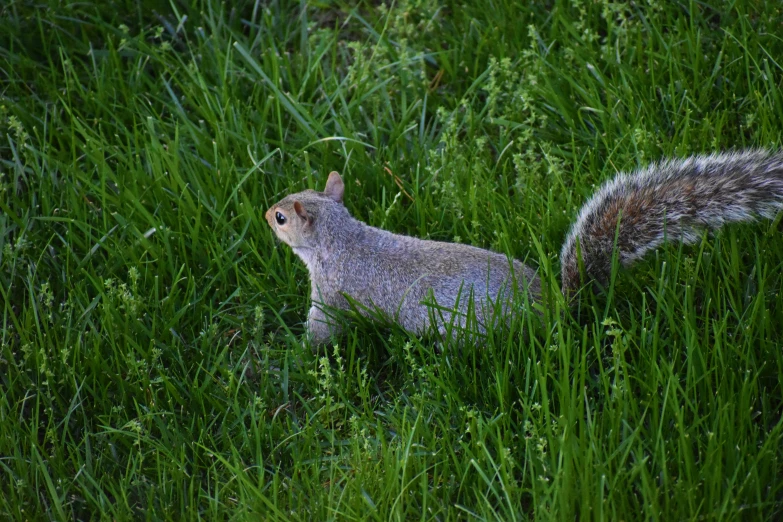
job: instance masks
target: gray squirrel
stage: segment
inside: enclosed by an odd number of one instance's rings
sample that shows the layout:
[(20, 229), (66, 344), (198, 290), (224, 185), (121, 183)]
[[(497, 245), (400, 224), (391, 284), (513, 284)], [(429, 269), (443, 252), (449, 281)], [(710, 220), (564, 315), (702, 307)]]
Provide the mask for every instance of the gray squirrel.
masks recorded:
[[(353, 308), (368, 316), (377, 311), (416, 335), (434, 331), (445, 337), (455, 326), (464, 328), (471, 311), (475, 313), (477, 331), (484, 332), (512, 315), (513, 296), (525, 293), (529, 303), (543, 301), (541, 282), (536, 270), (502, 254), (467, 245), (418, 239), (375, 228), (353, 218), (343, 204), (344, 184), (338, 172), (331, 172), (323, 192), (308, 190), (286, 196), (267, 211), (264, 217), (280, 240), (289, 245), (308, 267), (311, 284), (311, 304), (306, 325), (311, 342), (318, 346), (340, 332), (340, 325), (328, 311)], [(727, 223), (752, 221), (757, 217), (773, 218), (783, 207), (783, 153), (758, 150), (693, 156), (686, 159), (663, 161), (630, 174), (620, 173), (601, 187), (582, 208), (561, 250), (562, 292), (569, 301), (584, 283), (593, 280), (606, 283), (611, 272), (613, 251), (616, 247), (619, 262), (626, 267), (669, 239), (689, 244), (699, 240), (703, 230), (716, 229)]]

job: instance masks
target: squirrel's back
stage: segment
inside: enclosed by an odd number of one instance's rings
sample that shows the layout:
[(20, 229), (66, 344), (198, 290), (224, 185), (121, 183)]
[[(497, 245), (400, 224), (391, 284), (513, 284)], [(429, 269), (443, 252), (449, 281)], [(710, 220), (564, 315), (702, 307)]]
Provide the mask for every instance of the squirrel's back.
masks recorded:
[(561, 251), (562, 286), (564, 294), (571, 295), (581, 286), (577, 247), (588, 279), (605, 282), (610, 272), (613, 248), (617, 247), (620, 262), (627, 266), (667, 240), (694, 243), (705, 229), (716, 229), (727, 223), (751, 221), (758, 217), (773, 218), (783, 207), (783, 153), (758, 150), (696, 156), (681, 160), (668, 160), (628, 174), (619, 174), (601, 187), (583, 207), (569, 233)]
[[(503, 255), (467, 245), (443, 243), (402, 236), (368, 226), (352, 218), (343, 204), (344, 183), (337, 172), (330, 173), (324, 193), (307, 190), (287, 196), (267, 210), (265, 217), (279, 239), (290, 245), (306, 264), (310, 275), (312, 304), (308, 317), (308, 331), (314, 343), (324, 342), (338, 331), (338, 326), (327, 314), (329, 308), (349, 308), (349, 298), (369, 308), (377, 308), (411, 332), (421, 333), (434, 327), (439, 331), (455, 317), (462, 327), (473, 304), (480, 330), (491, 327), (513, 311), (512, 291), (523, 290), (533, 301), (542, 299), (541, 282), (535, 270)], [(772, 217), (783, 208), (783, 154), (757, 150), (669, 160), (629, 174), (620, 174), (602, 186), (583, 207), (565, 242), (561, 255), (563, 293), (569, 297), (584, 283), (582, 277), (607, 282), (616, 245), (620, 262), (627, 266), (668, 239), (689, 243), (696, 241), (704, 229), (715, 229), (726, 223), (748, 221), (760, 216)], [(427, 302), (431, 296), (439, 306), (437, 313), (445, 309), (445, 317), (435, 318)]]
[[(339, 241), (332, 243), (332, 249), (341, 252), (329, 262), (334, 271), (341, 274), (340, 291), (355, 298), (362, 305), (384, 310), (407, 330), (424, 333), (431, 310), (424, 302), (431, 296), (435, 302), (461, 311), (457, 323), (463, 326), (465, 314), (472, 301), (481, 330), (489, 323), (491, 311), (481, 309), (481, 304), (490, 300), (504, 308), (510, 305), (514, 288), (529, 293), (531, 301), (539, 300), (539, 279), (534, 269), (501, 254), (469, 245), (428, 240), (396, 234), (354, 221), (355, 230), (362, 230), (361, 234), (351, 233), (352, 241), (349, 248), (338, 248)], [(444, 310), (445, 315), (452, 315)]]

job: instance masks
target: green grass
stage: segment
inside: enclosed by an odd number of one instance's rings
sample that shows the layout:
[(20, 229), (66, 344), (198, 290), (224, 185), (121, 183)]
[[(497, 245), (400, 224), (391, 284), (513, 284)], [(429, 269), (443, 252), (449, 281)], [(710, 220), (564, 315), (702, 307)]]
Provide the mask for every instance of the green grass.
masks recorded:
[(314, 356), (301, 340), (309, 290), (306, 269), (287, 247), (276, 242), (262, 216), (267, 206), (289, 191), (323, 187), (328, 171), (339, 170), (347, 181), (346, 204), (357, 218), (392, 231), (494, 248), (539, 267), (548, 286), (558, 287), (558, 249), (579, 207), (602, 180), (662, 157), (783, 143), (783, 10), (777, 2), (565, 2), (399, 0), (392, 3), (210, 1), (70, 3), (11, 0), (0, 9), (0, 516), (14, 520), (126, 519), (473, 520), (772, 520), (783, 516), (783, 241), (781, 220), (725, 229), (693, 247), (666, 246), (632, 269), (617, 271), (607, 293), (585, 293), (572, 311), (520, 312), (513, 327), (527, 334), (492, 334), (484, 346), (439, 353), (430, 341), (371, 324), (359, 323), (335, 346)]

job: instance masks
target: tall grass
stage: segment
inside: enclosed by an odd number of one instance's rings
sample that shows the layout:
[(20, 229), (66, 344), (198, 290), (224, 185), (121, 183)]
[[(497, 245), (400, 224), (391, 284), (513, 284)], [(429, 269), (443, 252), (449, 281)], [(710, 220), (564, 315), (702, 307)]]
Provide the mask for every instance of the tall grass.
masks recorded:
[(277, 244), (262, 217), (265, 208), (288, 191), (323, 187), (327, 172), (338, 169), (347, 181), (346, 204), (356, 217), (386, 230), (492, 248), (537, 266), (547, 285), (558, 288), (557, 251), (579, 207), (603, 179), (663, 157), (754, 146), (780, 147), (783, 125), (782, 8), (774, 2), (550, 2), (400, 0), (391, 3), (211, 1), (64, 3), (11, 0), (0, 7), (0, 401), (0, 516), (10, 519), (106, 519), (513, 520), (533, 519), (772, 520), (783, 515), (783, 246), (780, 220), (726, 229), (692, 247), (666, 246), (631, 270), (616, 271), (605, 293), (584, 292), (577, 307), (520, 311), (510, 334), (496, 333), (483, 345), (445, 352), (400, 330), (360, 321), (335, 346), (314, 355), (302, 341), (308, 291), (307, 271), (286, 246)]

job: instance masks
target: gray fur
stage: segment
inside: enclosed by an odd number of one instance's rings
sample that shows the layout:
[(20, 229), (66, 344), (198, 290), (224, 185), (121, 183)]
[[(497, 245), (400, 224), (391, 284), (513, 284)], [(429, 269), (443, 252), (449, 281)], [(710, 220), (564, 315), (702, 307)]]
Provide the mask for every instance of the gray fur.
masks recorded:
[(739, 152), (694, 156), (681, 160), (668, 160), (630, 174), (621, 173), (598, 189), (596, 193), (582, 208), (564, 243), (561, 253), (562, 285), (564, 295), (572, 295), (581, 285), (577, 254), (578, 242), (585, 272), (589, 279), (606, 282), (609, 276), (615, 238), (620, 262), (626, 267), (669, 239), (687, 244), (700, 240), (703, 229), (716, 229), (728, 223), (752, 221), (758, 217), (773, 218), (783, 207), (783, 154), (757, 150)]
[[(448, 323), (464, 328), (466, 315), (470, 306), (475, 310), (479, 332), (494, 324), (495, 305), (506, 315), (513, 298), (513, 284), (522, 292), (529, 291), (532, 302), (539, 299), (539, 282), (535, 270), (503, 255), (467, 245), (432, 241), (396, 234), (369, 226), (351, 217), (345, 207), (327, 194), (308, 190), (286, 197), (266, 212), (267, 221), (281, 240), (292, 246), (293, 250), (306, 264), (310, 275), (312, 304), (308, 317), (308, 330), (314, 343), (324, 343), (338, 328), (336, 322), (329, 319), (329, 308), (346, 309), (350, 306), (344, 294), (370, 310), (365, 313), (379, 311), (408, 331), (420, 334), (432, 329), (444, 334)], [(282, 228), (274, 221), (277, 210), (294, 216)], [(307, 219), (295, 214), (292, 210), (295, 202), (299, 202), (307, 212)], [(446, 310), (436, 310), (427, 304), (433, 300)], [(432, 316), (444, 319), (431, 324)], [(339, 175), (332, 173), (330, 179)]]
[[(308, 316), (308, 331), (314, 344), (322, 343), (338, 332), (337, 322), (330, 319), (329, 310), (350, 308), (346, 295), (359, 304), (361, 312), (370, 315), (376, 310), (416, 335), (437, 330), (443, 335), (449, 322), (464, 328), (469, 308), (474, 308), (480, 333), (511, 316), (514, 290), (527, 294), (531, 302), (541, 301), (541, 282), (535, 270), (503, 255), (467, 245), (423, 240), (374, 228), (351, 217), (342, 203), (344, 185), (338, 173), (332, 172), (323, 193), (308, 190), (285, 197), (266, 212), (266, 219), (279, 239), (288, 244), (305, 263), (310, 275), (312, 304)], [(563, 294), (571, 297), (582, 283), (576, 250), (578, 244), (587, 277), (604, 283), (609, 276), (615, 239), (620, 262), (626, 267), (668, 239), (691, 243), (698, 240), (703, 229), (716, 229), (726, 223), (750, 221), (759, 216), (773, 218), (783, 207), (783, 154), (760, 151), (747, 151), (666, 161), (631, 174), (620, 174), (602, 186), (582, 208), (565, 242), (561, 254)], [(275, 217), (279, 211), (285, 218), (282, 226)], [(435, 311), (431, 305), (432, 300), (445, 310)]]

